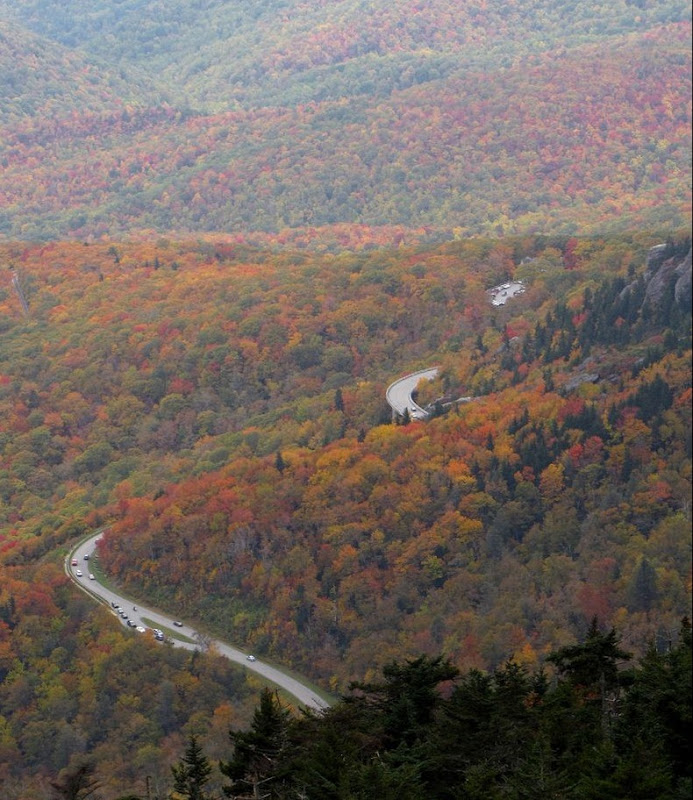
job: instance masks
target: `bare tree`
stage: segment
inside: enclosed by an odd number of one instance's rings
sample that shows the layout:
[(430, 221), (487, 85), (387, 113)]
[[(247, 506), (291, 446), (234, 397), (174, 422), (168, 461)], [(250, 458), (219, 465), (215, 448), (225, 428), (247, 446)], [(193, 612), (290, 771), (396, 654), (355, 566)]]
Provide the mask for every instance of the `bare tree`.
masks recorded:
[(61, 771), (57, 780), (50, 782), (56, 800), (100, 800), (101, 796), (97, 792), (101, 785), (100, 781), (93, 777), (94, 763), (90, 760), (79, 759)]

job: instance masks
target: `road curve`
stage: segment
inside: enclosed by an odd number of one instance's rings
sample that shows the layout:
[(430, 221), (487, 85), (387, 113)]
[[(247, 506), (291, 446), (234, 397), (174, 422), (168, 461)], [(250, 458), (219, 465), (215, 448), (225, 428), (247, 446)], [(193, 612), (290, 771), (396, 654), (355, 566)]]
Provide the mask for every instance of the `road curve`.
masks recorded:
[(170, 617), (139, 604), (133, 605), (132, 599), (128, 599), (103, 586), (95, 579), (90, 579), (90, 563), (95, 555), (96, 544), (103, 531), (99, 531), (78, 545), (67, 557), (65, 567), (67, 574), (81, 589), (94, 598), (105, 603), (119, 621), (126, 627), (128, 623), (118, 615), (112, 605), (117, 605), (125, 609), (129, 617), (139, 625), (151, 629), (152, 623), (177, 632), (193, 641), (186, 641), (168, 636), (168, 641), (174, 646), (192, 650), (199, 649), (204, 642), (229, 659), (260, 675), (268, 681), (280, 687), (295, 698), (300, 705), (316, 710), (326, 709), (329, 704), (317, 696), (311, 688), (297, 679), (287, 675), (278, 669), (258, 659), (248, 661), (248, 654), (221, 641), (202, 636), (193, 628), (185, 623), (180, 626), (174, 624), (175, 617)]
[(432, 367), (411, 373), (393, 382), (386, 390), (386, 400), (395, 413), (402, 415), (408, 411), (412, 419), (425, 419), (430, 415), (413, 401), (411, 395), (421, 380), (433, 380), (439, 372), (439, 367)]

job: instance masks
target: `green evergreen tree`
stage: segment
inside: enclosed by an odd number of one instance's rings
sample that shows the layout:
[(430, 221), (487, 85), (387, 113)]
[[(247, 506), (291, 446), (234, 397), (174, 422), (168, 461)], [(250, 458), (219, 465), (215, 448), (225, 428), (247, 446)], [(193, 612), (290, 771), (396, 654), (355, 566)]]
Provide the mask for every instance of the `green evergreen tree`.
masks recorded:
[(635, 573), (629, 592), (628, 605), (631, 610), (638, 612), (649, 612), (654, 606), (658, 597), (656, 572), (647, 558), (643, 558), (640, 563)]
[[(265, 691), (249, 732), (231, 732), (235, 747), (232, 760), (221, 769), (233, 782), (223, 792), (236, 800), (294, 800), (596, 800), (689, 800), (691, 784), (691, 626), (685, 622), (677, 645), (664, 655), (653, 648), (640, 669), (624, 670), (621, 664), (631, 656), (620, 648), (615, 630), (603, 634), (594, 619), (583, 643), (558, 650), (550, 659), (559, 671), (551, 683), (543, 671), (531, 676), (525, 667), (509, 662), (489, 676), (475, 669), (462, 677), (448, 660), (426, 656), (385, 666), (381, 682), (352, 684), (352, 693), (322, 713), (306, 711), (291, 719), (271, 692)], [(454, 681), (454, 686), (441, 693), (441, 682)]]
[(287, 741), (290, 712), (282, 706), (276, 693), (266, 688), (262, 693), (259, 707), (255, 711), (251, 727), (248, 731), (230, 731), (229, 735), (234, 747), (232, 758), (227, 762), (220, 762), (221, 773), (232, 782), (222, 787), (225, 796), (238, 800), (249, 798), (272, 798), (280, 796), (281, 784), (282, 763), (287, 753)]
[(614, 628), (606, 635), (599, 630), (598, 619), (593, 617), (585, 641), (581, 644), (563, 647), (547, 656), (547, 662), (555, 664), (560, 673), (566, 676), (571, 684), (589, 689), (598, 687), (602, 690), (613, 689), (618, 686), (619, 664), (632, 658), (632, 655), (618, 646), (618, 637)]
[(443, 682), (455, 679), (459, 674), (459, 670), (441, 656), (436, 657), (423, 656), (400, 664), (394, 661), (383, 668), (384, 682), (376, 684), (353, 683), (351, 688), (365, 693), (367, 702), (378, 714), (382, 714), (385, 734), (391, 745), (405, 744), (411, 745), (418, 740), (433, 718), (434, 713), (442, 700), (436, 688)]
[(211, 800), (209, 795), (205, 793), (204, 788), (210, 777), (212, 770), (209, 760), (204, 755), (196, 737), (191, 735), (184, 755), (177, 764), (172, 766), (174, 789), (170, 800)]
[(374, 727), (371, 716), (365, 713), (365, 707), (360, 699), (346, 698), (320, 714), (305, 712), (301, 718), (293, 722), (290, 729), (290, 763), (288, 767), (292, 777), (292, 784), (303, 792), (306, 798), (319, 798), (323, 800), (337, 800), (353, 782), (353, 775), (359, 771), (362, 764), (370, 762), (380, 752), (381, 744), (379, 725)]
[[(534, 786), (538, 792), (536, 797), (552, 797), (553, 788), (562, 785), (560, 776), (554, 775), (551, 750), (548, 739), (542, 732), (540, 718), (543, 698), (548, 688), (543, 672), (532, 678), (524, 667), (510, 662), (490, 675), (474, 669), (461, 678), (449, 699), (443, 704), (440, 716), (432, 736), (430, 754), (433, 766), (427, 773), (431, 796), (448, 797), (446, 787), (458, 787), (459, 793), (450, 796), (478, 800), (486, 798), (523, 796), (522, 787)], [(508, 792), (511, 784), (516, 794)]]
[(583, 787), (589, 797), (588, 786), (599, 785), (599, 780), (614, 769), (612, 738), (614, 721), (618, 718), (622, 688), (627, 685), (631, 673), (622, 670), (622, 665), (632, 657), (618, 646), (618, 637), (614, 629), (605, 634), (599, 630), (597, 618), (593, 618), (584, 642), (562, 648), (547, 657), (547, 661), (557, 666), (559, 679), (546, 698), (542, 723), (556, 757), (554, 770), (569, 777), (575, 784)]
[(671, 789), (676, 797), (690, 796), (693, 762), (692, 726), (693, 708), (693, 668), (690, 621), (684, 618), (677, 643), (664, 653), (658, 652), (653, 645), (634, 672), (632, 686), (628, 689), (614, 732), (614, 738), (623, 763), (622, 770), (625, 774), (635, 774), (645, 753), (649, 762), (661, 772), (670, 775)]

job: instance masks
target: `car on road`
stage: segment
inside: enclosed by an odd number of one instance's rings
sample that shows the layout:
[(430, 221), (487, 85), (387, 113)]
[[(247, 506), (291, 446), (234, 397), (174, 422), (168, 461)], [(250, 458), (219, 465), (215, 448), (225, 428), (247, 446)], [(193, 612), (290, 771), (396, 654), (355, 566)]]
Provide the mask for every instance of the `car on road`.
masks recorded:
[(90, 580), (95, 580), (95, 578), (94, 574), (90, 573), (88, 577), (89, 577)]
[(179, 627), (183, 627), (183, 623), (179, 621), (174, 621), (173, 624), (174, 626)]
[(89, 554), (85, 554), (84, 556), (84, 560), (87, 561), (88, 561), (90, 557)]
[(73, 567), (78, 565), (78, 560), (75, 558), (74, 557), (71, 561), (71, 566), (73, 566)]
[(75, 573), (77, 577), (82, 577), (83, 574), (81, 570), (79, 569), (77, 569)]
[(146, 632), (146, 628), (142, 626), (136, 626), (136, 630), (141, 633), (145, 633)]
[(247, 658), (247, 660), (251, 662), (255, 662), (256, 661), (256, 657), (253, 655), (248, 655)]

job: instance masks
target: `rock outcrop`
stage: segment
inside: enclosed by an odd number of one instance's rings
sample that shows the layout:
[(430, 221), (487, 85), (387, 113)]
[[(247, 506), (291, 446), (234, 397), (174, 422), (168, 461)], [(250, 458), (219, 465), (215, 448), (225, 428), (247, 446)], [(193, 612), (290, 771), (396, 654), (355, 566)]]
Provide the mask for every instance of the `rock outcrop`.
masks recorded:
[(680, 247), (669, 243), (656, 246), (649, 251), (644, 279), (646, 285), (644, 303), (653, 306), (660, 305), (673, 283), (674, 287), (674, 300), (677, 305), (690, 308), (691, 304), (692, 268), (692, 258), (690, 241), (687, 250), (683, 255)]

